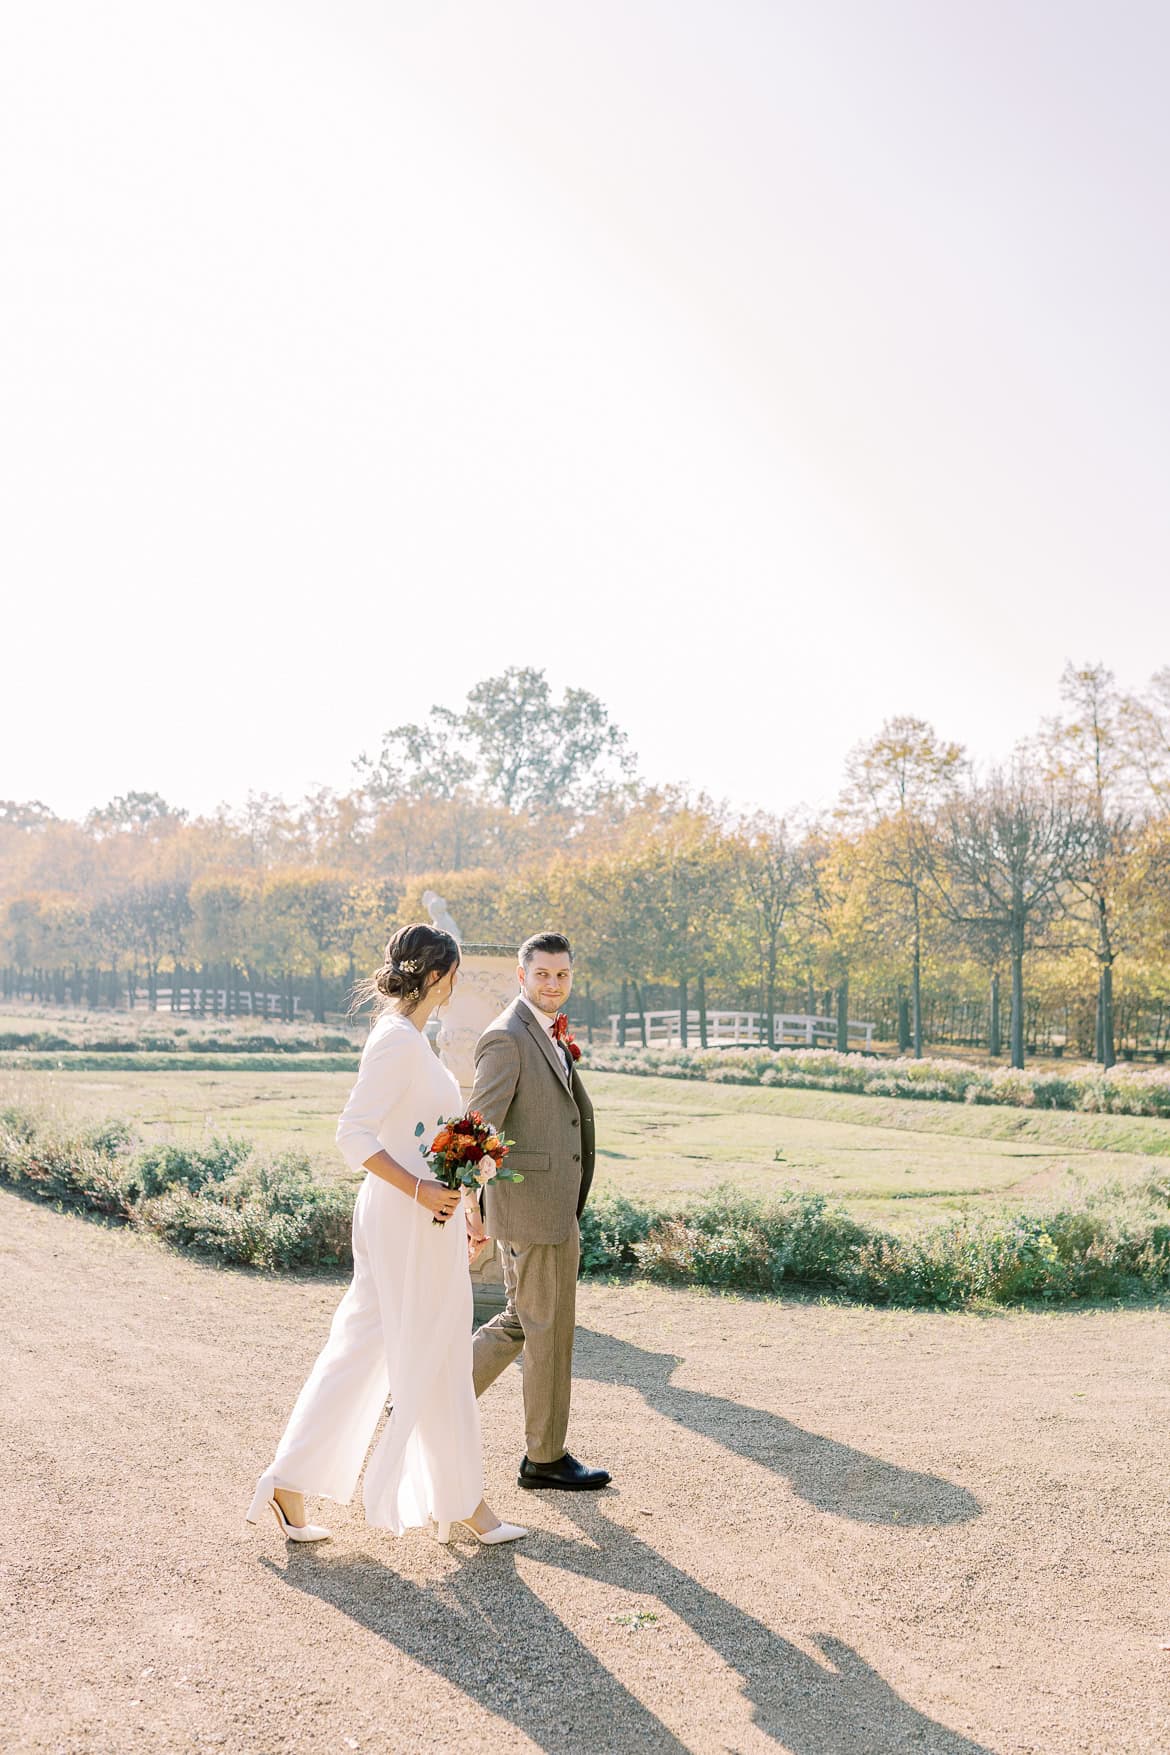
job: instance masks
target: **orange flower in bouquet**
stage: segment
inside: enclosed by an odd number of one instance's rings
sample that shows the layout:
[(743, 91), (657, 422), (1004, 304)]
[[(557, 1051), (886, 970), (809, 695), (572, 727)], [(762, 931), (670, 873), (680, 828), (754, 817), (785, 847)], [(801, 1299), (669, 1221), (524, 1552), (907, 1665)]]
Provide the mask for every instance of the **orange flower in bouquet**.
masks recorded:
[[(512, 1143), (493, 1130), (478, 1111), (469, 1111), (465, 1116), (442, 1121), (429, 1149), (424, 1142), (425, 1128), (421, 1121), (414, 1130), (419, 1139), (419, 1150), (436, 1179), (450, 1189), (480, 1187), (492, 1180), (523, 1181), (522, 1175), (506, 1168), (505, 1161)], [(443, 1222), (437, 1218), (433, 1222), (439, 1225)]]

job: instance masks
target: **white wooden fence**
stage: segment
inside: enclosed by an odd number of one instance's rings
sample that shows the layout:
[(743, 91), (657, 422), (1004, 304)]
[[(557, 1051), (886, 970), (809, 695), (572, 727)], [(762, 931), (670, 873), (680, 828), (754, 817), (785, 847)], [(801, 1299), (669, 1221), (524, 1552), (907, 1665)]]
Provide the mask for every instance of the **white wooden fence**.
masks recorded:
[[(247, 988), (239, 988), (232, 991), (233, 1015), (249, 1015), (269, 1017), (282, 1017), (286, 1002), (285, 995), (254, 991)], [(227, 1009), (227, 990), (183, 987), (178, 990), (177, 1012), (198, 1013), (204, 999), (206, 1012), (224, 1015)], [(172, 989), (159, 987), (156, 996), (156, 1004), (159, 1011), (171, 1010)], [(302, 1009), (300, 999), (293, 995), (293, 1014), (298, 1016)], [(139, 988), (139, 999), (143, 997), (145, 989)]]
[[(766, 1014), (755, 1011), (707, 1011), (707, 1039), (709, 1047), (733, 1044), (766, 1045)], [(774, 1046), (837, 1047), (837, 1024), (834, 1018), (800, 1014), (774, 1014)], [(680, 1010), (646, 1012), (646, 1036), (648, 1045), (681, 1045)], [(871, 1022), (849, 1020), (848, 1027), (850, 1047), (871, 1049), (875, 1025)], [(638, 1012), (626, 1012), (626, 1043), (641, 1044), (641, 1020)], [(699, 1012), (688, 1009), (687, 1024), (689, 1046), (698, 1046), (700, 1038)], [(610, 1014), (611, 1042), (616, 1045), (620, 1035), (620, 1014)]]

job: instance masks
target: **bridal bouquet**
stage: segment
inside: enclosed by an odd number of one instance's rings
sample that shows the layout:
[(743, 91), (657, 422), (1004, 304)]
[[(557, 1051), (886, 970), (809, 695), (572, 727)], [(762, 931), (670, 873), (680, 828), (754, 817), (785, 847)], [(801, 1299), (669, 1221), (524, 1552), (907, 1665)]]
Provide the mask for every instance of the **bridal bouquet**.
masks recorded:
[[(482, 1187), (492, 1180), (520, 1182), (523, 1176), (504, 1167), (504, 1162), (512, 1143), (493, 1131), (478, 1111), (469, 1111), (466, 1115), (441, 1122), (439, 1131), (428, 1149), (420, 1140), (419, 1149), (437, 1180), (450, 1189)], [(424, 1126), (419, 1122), (415, 1134), (424, 1134)], [(442, 1224), (437, 1216), (432, 1223)]]

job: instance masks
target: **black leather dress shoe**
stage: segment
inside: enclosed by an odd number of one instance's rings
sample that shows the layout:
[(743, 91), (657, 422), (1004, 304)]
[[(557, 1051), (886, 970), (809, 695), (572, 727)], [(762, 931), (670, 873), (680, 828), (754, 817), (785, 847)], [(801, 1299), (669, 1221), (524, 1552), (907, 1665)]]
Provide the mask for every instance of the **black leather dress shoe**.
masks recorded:
[(518, 1477), (518, 1486), (531, 1489), (543, 1488), (565, 1490), (596, 1490), (604, 1487), (612, 1481), (609, 1472), (602, 1469), (588, 1468), (567, 1453), (557, 1461), (546, 1463), (532, 1463), (526, 1455), (522, 1460)]

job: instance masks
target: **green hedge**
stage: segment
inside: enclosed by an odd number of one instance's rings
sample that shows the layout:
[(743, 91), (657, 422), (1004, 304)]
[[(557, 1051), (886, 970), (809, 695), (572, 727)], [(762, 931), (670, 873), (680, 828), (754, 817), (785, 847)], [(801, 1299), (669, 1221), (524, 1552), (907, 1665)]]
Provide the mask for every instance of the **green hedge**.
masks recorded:
[(170, 1052), (94, 1050), (87, 1048), (62, 1051), (57, 1053), (17, 1052), (0, 1053), (0, 1069), (47, 1071), (126, 1071), (149, 1072), (198, 1071), (290, 1071), (313, 1072), (356, 1071), (360, 1057), (358, 1049), (351, 1049), (344, 1053), (254, 1053)]
[(171, 1032), (143, 1031), (91, 1037), (82, 1029), (72, 1035), (49, 1031), (21, 1032), (0, 1032), (0, 1053), (23, 1051), (34, 1053), (83, 1052), (96, 1054), (154, 1052), (193, 1054), (251, 1054), (357, 1053), (357, 1044), (346, 1034), (323, 1032), (301, 1036), (257, 1033), (198, 1033), (181, 1026)]
[[(868, 1303), (941, 1308), (1158, 1296), (1170, 1291), (1170, 1178), (1162, 1177), (1135, 1191), (1098, 1189), (1078, 1203), (1035, 1212), (943, 1224), (905, 1238), (876, 1230), (818, 1195), (788, 1193), (765, 1200), (724, 1187), (682, 1206), (662, 1207), (603, 1190), (587, 1206), (581, 1222), (582, 1271), (593, 1275), (634, 1274), (668, 1284), (775, 1293), (792, 1286)], [(243, 1138), (212, 1138), (195, 1145), (141, 1142), (120, 1121), (63, 1133), (23, 1109), (0, 1110), (0, 1181), (61, 1206), (106, 1216), (218, 1261), (267, 1269), (343, 1269), (351, 1266), (350, 1235), (354, 1185), (319, 1181), (304, 1155), (289, 1153), (263, 1160)]]
[(814, 1089), (877, 1096), (1170, 1118), (1170, 1069), (1136, 1070), (1128, 1066), (1105, 1071), (1090, 1066), (1053, 1072), (980, 1067), (961, 1061), (904, 1058), (883, 1060), (860, 1054), (822, 1050), (618, 1048), (594, 1045), (586, 1051), (586, 1064), (596, 1071), (731, 1084)]

